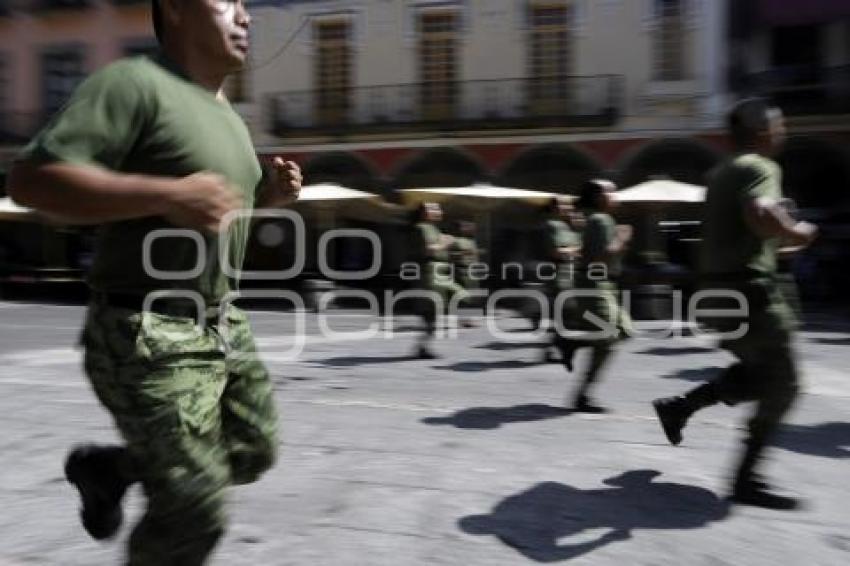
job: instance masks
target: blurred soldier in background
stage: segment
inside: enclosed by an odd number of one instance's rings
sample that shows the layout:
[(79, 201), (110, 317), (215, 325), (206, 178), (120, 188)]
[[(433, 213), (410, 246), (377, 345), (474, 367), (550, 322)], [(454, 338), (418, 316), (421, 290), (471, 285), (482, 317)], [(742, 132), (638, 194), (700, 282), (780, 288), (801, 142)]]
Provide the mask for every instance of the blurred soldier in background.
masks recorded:
[[(449, 257), (453, 267), (455, 282), (468, 292), (480, 288), (479, 281), (472, 276), (472, 266), (479, 262), (481, 252), (476, 241), (477, 226), (474, 222), (467, 220), (456, 221), (456, 233), (449, 247)], [(467, 328), (476, 326), (473, 320), (467, 319), (461, 319), (460, 324)]]
[[(554, 311), (558, 294), (573, 288), (575, 261), (578, 257), (581, 247), (581, 236), (578, 230), (577, 214), (567, 197), (557, 196), (551, 199), (544, 208), (543, 239), (542, 243), (545, 266), (552, 266), (543, 287), (549, 304), (550, 317), (554, 320), (559, 318)], [(554, 361), (551, 350), (555, 346), (557, 334), (554, 325), (550, 324), (548, 329), (549, 337), (543, 347), (542, 361), (546, 363)], [(560, 316), (562, 321), (571, 319), (575, 308), (575, 300), (569, 299), (564, 302)]]
[[(732, 499), (740, 503), (779, 509), (792, 509), (798, 505), (797, 499), (777, 494), (755, 471), (764, 451), (798, 394), (798, 375), (792, 344), (796, 318), (777, 281), (778, 255), (783, 247), (801, 248), (810, 244), (816, 236), (816, 228), (810, 224), (793, 220), (782, 206), (781, 169), (771, 158), (781, 146), (786, 136), (782, 112), (756, 98), (740, 102), (729, 115), (730, 133), (737, 150), (736, 156), (713, 171), (705, 207), (700, 269), (703, 288), (723, 292), (736, 291), (746, 299), (746, 313), (739, 317), (707, 319), (703, 322), (719, 331), (729, 333), (745, 327), (743, 336), (725, 338), (720, 344), (739, 360), (711, 382), (702, 385), (682, 396), (655, 400), (654, 405), (666, 436), (676, 446), (682, 441), (682, 431), (691, 415), (702, 408), (722, 402), (729, 405), (750, 401), (757, 403), (754, 415), (750, 418), (745, 446), (732, 486)], [(736, 299), (703, 301), (702, 308), (735, 308), (741, 306)]]
[(584, 213), (586, 218), (582, 239), (580, 267), (576, 274), (576, 288), (588, 295), (578, 297), (574, 321), (569, 325), (570, 330), (584, 331), (597, 335), (590, 338), (575, 337), (559, 334), (555, 344), (561, 352), (563, 362), (568, 371), (572, 371), (573, 357), (577, 349), (586, 346), (592, 349), (590, 362), (572, 402), (572, 408), (579, 412), (598, 413), (605, 412), (604, 408), (594, 403), (589, 394), (605, 364), (610, 360), (616, 342), (629, 336), (631, 329), (631, 318), (618, 304), (617, 281), (622, 271), (622, 258), (632, 237), (631, 226), (616, 225), (611, 213), (617, 205), (612, 196), (617, 187), (610, 181), (597, 179), (586, 181), (581, 190), (578, 206)]
[[(247, 55), (250, 18), (242, 0), (154, 0), (152, 18), (163, 51), (157, 58), (135, 57), (115, 62), (87, 79), (64, 108), (29, 145), (12, 172), (9, 185), (13, 199), (69, 223), (102, 225), (96, 258), (90, 274), (92, 296), (82, 337), (87, 375), (98, 398), (112, 414), (126, 446), (80, 446), (66, 460), (65, 475), (82, 495), (82, 524), (95, 539), (114, 537), (122, 522), (121, 501), (129, 485), (140, 481), (147, 497), (147, 510), (129, 538), (129, 566), (199, 565), (205, 563), (225, 530), (225, 491), (228, 486), (256, 481), (276, 461), (276, 410), (267, 368), (259, 361), (246, 315), (234, 306), (221, 303), (238, 283), (222, 269), (222, 257), (238, 274), (245, 254), (250, 218), (240, 218), (225, 225), (227, 215), (242, 208), (286, 206), (298, 196), (302, 176), (296, 164), (276, 158), (264, 177), (245, 124), (231, 107), (221, 89), (226, 76), (242, 68)], [(149, 258), (143, 257), (144, 244), (158, 231), (179, 228), (188, 234), (149, 246)], [(193, 273), (185, 278), (164, 280), (149, 268), (171, 273)]]
[(463, 288), (454, 281), (449, 253), (449, 249), (455, 239), (441, 232), (437, 224), (443, 219), (442, 209), (438, 203), (422, 203), (414, 213), (415, 227), (415, 240), (414, 249), (420, 269), (419, 286), (421, 290), (436, 294), (440, 300), (436, 302), (428, 297), (418, 300), (420, 313), (425, 323), (425, 330), (420, 339), (417, 349), (416, 356), (421, 359), (433, 359), (437, 357), (431, 347), (436, 330), (437, 317), (446, 311), (453, 297), (466, 294)]

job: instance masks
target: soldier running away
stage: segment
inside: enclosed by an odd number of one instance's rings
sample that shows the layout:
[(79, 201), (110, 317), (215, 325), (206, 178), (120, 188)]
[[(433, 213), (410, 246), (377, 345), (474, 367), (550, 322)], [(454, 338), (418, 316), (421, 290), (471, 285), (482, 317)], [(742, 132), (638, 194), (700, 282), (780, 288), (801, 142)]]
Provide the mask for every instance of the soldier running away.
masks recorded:
[[(122, 446), (83, 445), (72, 450), (66, 462), (66, 476), (82, 496), (82, 524), (94, 539), (114, 537), (122, 522), (122, 498), (130, 484), (141, 482), (147, 499), (147, 509), (129, 538), (127, 565), (136, 566), (200, 565), (206, 562), (225, 530), (225, 493), (228, 486), (256, 481), (277, 459), (276, 411), (269, 374), (259, 359), (245, 313), (221, 301), (236, 288), (237, 281), (225, 273), (220, 260), (227, 261), (238, 275), (248, 238), (250, 208), (285, 206), (297, 198), (302, 181), (299, 166), (277, 157), (264, 176), (245, 125), (222, 93), (224, 78), (242, 68), (247, 57), (250, 17), (242, 0), (153, 0), (153, 21), (162, 52), (157, 56), (124, 58), (91, 75), (76, 91), (69, 102), (29, 144), (11, 172), (8, 186), (14, 200), (69, 223), (101, 225), (95, 260), (89, 279), (92, 295), (82, 336), (86, 372), (99, 401), (109, 410), (126, 444)], [(183, 236), (154, 242), (145, 257), (142, 249), (157, 230), (183, 228)], [(164, 272), (189, 274), (180, 279), (159, 277), (149, 267)], [(246, 213), (226, 225), (225, 216), (244, 208)], [(175, 295), (202, 298), (201, 308)], [(145, 302), (164, 291), (171, 295)]]

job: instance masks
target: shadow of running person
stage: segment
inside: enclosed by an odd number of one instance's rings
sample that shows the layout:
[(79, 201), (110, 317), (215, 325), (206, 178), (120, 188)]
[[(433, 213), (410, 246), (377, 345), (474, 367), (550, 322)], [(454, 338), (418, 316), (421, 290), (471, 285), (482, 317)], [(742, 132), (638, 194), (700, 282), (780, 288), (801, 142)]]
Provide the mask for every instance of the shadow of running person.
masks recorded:
[(823, 345), (842, 346), (846, 346), (850, 345), (850, 337), (845, 337), (841, 338), (814, 338), (809, 340), (810, 342), (819, 344)]
[(539, 366), (541, 362), (535, 361), (513, 360), (503, 360), (491, 362), (476, 361), (458, 362), (450, 365), (434, 366), (434, 369), (448, 370), (455, 372), (479, 372), (502, 369), (522, 369)]
[(689, 368), (666, 374), (661, 376), (664, 379), (678, 379), (695, 382), (704, 382), (712, 379), (718, 375), (724, 368), (717, 366), (706, 366), (708, 367), (696, 368)]
[(842, 422), (830, 422), (814, 425), (784, 425), (772, 444), (778, 447), (803, 454), (838, 459), (850, 458), (850, 423)]
[(666, 356), (691, 355), (711, 353), (717, 350), (711, 348), (698, 346), (683, 346), (681, 347), (654, 347), (637, 352), (635, 353), (643, 355)]
[[(526, 491), (503, 500), (489, 515), (468, 516), (459, 521), (460, 529), (469, 534), (494, 536), (526, 557), (537, 562), (555, 562), (577, 558), (609, 544), (631, 538), (633, 530), (644, 529), (681, 530), (702, 528), (712, 522), (724, 519), (729, 513), (729, 504), (707, 489), (674, 483), (652, 482), (661, 473), (653, 470), (633, 470), (603, 481), (609, 488), (584, 490), (553, 482), (543, 482)], [(606, 529), (605, 533), (590, 540), (584, 531)]]
[(530, 422), (563, 417), (572, 413), (569, 409), (541, 404), (527, 404), (511, 407), (495, 408), (481, 407), (466, 409), (447, 417), (431, 417), (420, 420), (425, 424), (434, 425), (449, 425), (462, 429), (494, 430), (505, 424), (523, 422)]
[(333, 367), (351, 367), (365, 365), (373, 365), (414, 361), (418, 361), (419, 357), (408, 354), (393, 356), (376, 356), (372, 357), (364, 356), (345, 356), (314, 360), (310, 362), (318, 366)]
[(505, 342), (493, 341), (483, 344), (474, 347), (477, 349), (486, 349), (496, 351), (510, 351), (522, 349), (540, 349), (548, 344), (539, 340), (537, 341)]

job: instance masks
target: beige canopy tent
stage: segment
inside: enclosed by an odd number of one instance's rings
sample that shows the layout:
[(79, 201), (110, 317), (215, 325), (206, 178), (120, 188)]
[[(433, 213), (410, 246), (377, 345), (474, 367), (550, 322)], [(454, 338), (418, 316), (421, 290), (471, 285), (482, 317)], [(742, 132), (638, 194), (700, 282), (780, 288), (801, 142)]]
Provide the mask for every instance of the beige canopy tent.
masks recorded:
[(305, 185), (301, 190), (298, 202), (322, 202), (337, 203), (354, 200), (365, 199), (369, 200), (381, 198), (374, 194), (345, 187), (336, 184), (324, 183), (324, 184)]
[(539, 208), (547, 204), (553, 197), (562, 196), (573, 199), (571, 195), (559, 195), (555, 193), (496, 186), (488, 184), (475, 184), (470, 186), (450, 188), (428, 188), (408, 189), (400, 191), (402, 202), (409, 206), (413, 206), (426, 202), (438, 203), (448, 210), (460, 209), (472, 213), (478, 225), (485, 256), (489, 256), (492, 249), (492, 236), (493, 214), (511, 205), (510, 216), (512, 224), (532, 223), (537, 221)]
[(31, 220), (35, 218), (37, 214), (31, 209), (22, 207), (14, 203), (10, 197), (2, 197), (0, 200), (0, 220), (9, 220), (18, 221)]
[(398, 206), (387, 203), (378, 195), (330, 183), (305, 185), (301, 190), (299, 199), (291, 205), (294, 210), (314, 216), (321, 225), (328, 226), (334, 223), (336, 218), (342, 217), (377, 222), (385, 220), (388, 215), (392, 215)]
[(673, 209), (683, 212), (686, 217), (696, 217), (693, 209), (705, 203), (707, 191), (706, 187), (665, 179), (653, 179), (616, 192), (614, 196), (625, 212), (633, 215), (639, 229), (639, 242), (640, 255), (650, 264), (667, 261), (667, 251), (659, 230), (659, 224), (663, 219), (666, 211)]
[(415, 205), (424, 202), (434, 202), (442, 204), (452, 203), (456, 204), (467, 205), (472, 208), (490, 208), (502, 204), (506, 201), (516, 201), (535, 206), (542, 206), (557, 194), (553, 193), (497, 186), (486, 184), (476, 184), (471, 186), (450, 188), (426, 188), (408, 189), (400, 191), (403, 202), (408, 205)]
[(706, 187), (666, 179), (664, 180), (652, 180), (615, 192), (615, 199), (625, 205), (660, 205), (684, 203), (697, 204), (705, 201), (707, 191)]

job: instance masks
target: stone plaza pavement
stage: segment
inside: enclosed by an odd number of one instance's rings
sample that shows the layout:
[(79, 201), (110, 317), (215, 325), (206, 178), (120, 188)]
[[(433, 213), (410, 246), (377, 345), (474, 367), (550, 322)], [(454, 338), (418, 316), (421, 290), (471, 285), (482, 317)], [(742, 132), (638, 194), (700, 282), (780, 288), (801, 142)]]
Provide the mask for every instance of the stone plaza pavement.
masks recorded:
[[(807, 509), (793, 513), (727, 506), (726, 489), (748, 408), (714, 407), (695, 416), (680, 448), (667, 445), (648, 403), (655, 397), (681, 392), (707, 378), (731, 359), (704, 338), (636, 339), (624, 344), (597, 393), (614, 411), (602, 416), (571, 415), (560, 408), (575, 382), (559, 364), (539, 365), (540, 352), (522, 320), (504, 316), (496, 322), (507, 331), (497, 339), (484, 328), (466, 329), (436, 344), (442, 359), (421, 362), (410, 358), (418, 324), (411, 317), (395, 321), (393, 339), (322, 335), (316, 315), (306, 315), (306, 348), (295, 361), (284, 353), (293, 343), (293, 314), (256, 311), (250, 315), (275, 383), (282, 424), (281, 460), (258, 484), (232, 490), (232, 527), (211, 563), (218, 566), (421, 565), (517, 565), (554, 562), (580, 565), (831, 566), (850, 564), (850, 324), (821, 319), (800, 333), (799, 348), (805, 392), (771, 455), (768, 475), (808, 499)], [(0, 566), (46, 565), (63, 566), (119, 564), (128, 529), (115, 541), (103, 544), (88, 539), (76, 519), (78, 499), (61, 474), (66, 447), (84, 440), (114, 441), (111, 421), (92, 396), (80, 367), (80, 352), (74, 347), (84, 308), (0, 302)], [(336, 331), (365, 329), (371, 321), (365, 313), (348, 311), (331, 313), (326, 320)], [(133, 489), (126, 505), (130, 521), (140, 514), (141, 495)]]

